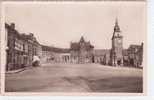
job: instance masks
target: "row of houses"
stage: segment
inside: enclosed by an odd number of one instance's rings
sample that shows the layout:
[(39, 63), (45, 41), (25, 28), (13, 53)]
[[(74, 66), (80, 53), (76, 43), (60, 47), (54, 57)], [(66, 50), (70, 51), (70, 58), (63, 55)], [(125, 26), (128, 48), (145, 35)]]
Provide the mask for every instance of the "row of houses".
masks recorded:
[(7, 47), (6, 52), (7, 56), (6, 61), (6, 70), (13, 70), (22, 68), (28, 66), (32, 65), (33, 57), (34, 56), (36, 55), (39, 56), (41, 52), (41, 46), (36, 39), (33, 34), (34, 33), (27, 34), (23, 33), (19, 33), (15, 28), (15, 24), (13, 23), (12, 22), (9, 26), (9, 24), (5, 23), (5, 31), (7, 35)]

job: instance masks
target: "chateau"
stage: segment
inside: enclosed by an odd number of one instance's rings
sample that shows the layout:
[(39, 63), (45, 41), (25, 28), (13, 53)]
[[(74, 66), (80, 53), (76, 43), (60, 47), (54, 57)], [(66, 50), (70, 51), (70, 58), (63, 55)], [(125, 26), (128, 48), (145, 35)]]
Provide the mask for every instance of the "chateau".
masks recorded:
[(70, 48), (59, 48), (48, 46), (43, 45), (39, 43), (32, 33), (28, 35), (21, 33), (20, 33), (15, 29), (15, 25), (14, 23), (10, 24), (10, 25), (6, 23), (5, 26), (7, 37), (7, 47), (6, 51), (7, 55), (7, 59), (6, 70), (12, 70), (17, 69), (28, 66), (31, 66), (32, 62), (32, 58), (33, 56), (37, 56), (41, 59), (41, 63), (72, 63), (77, 64), (82, 63), (80, 64), (91, 63), (97, 63), (105, 65), (118, 66), (133, 66), (138, 67), (142, 66), (143, 56), (143, 43), (140, 44), (142, 45), (137, 45), (131, 44), (129, 48), (124, 50), (123, 45), (123, 37), (121, 32), (120, 27), (118, 24), (118, 20), (116, 20), (111, 40), (112, 42), (112, 48), (110, 49), (95, 49), (93, 45), (89, 42), (91, 41), (86, 41), (82, 35), (80, 39), (78, 42), (71, 42), (70, 44)]
[(83, 35), (78, 43), (76, 42), (70, 44), (70, 49), (71, 59), (73, 63), (90, 63), (94, 62), (94, 57), (93, 50), (94, 52), (94, 47), (95, 46), (91, 45), (90, 41), (88, 42), (85, 41)]

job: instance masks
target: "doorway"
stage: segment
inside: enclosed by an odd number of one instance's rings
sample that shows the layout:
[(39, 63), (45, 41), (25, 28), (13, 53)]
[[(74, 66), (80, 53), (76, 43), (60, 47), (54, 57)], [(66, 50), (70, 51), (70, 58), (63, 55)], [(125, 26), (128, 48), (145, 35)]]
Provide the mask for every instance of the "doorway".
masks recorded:
[(119, 65), (121, 65), (121, 60), (118, 60), (117, 63)]

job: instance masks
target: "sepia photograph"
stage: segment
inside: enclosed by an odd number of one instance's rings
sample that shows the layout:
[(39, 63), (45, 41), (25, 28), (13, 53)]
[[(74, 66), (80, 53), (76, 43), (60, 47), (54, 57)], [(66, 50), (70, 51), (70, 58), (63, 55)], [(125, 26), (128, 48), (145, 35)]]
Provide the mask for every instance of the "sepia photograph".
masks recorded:
[(49, 93), (89, 93), (139, 93), (145, 93), (146, 75), (146, 35), (146, 2), (94, 2), (89, 2), (14, 2), (2, 2), (3, 33), (5, 36), (5, 40), (4, 44), (5, 48), (3, 56), (3, 70), (5, 74), (4, 79), (4, 91), (7, 93), (32, 93), (40, 93), (44, 92)]

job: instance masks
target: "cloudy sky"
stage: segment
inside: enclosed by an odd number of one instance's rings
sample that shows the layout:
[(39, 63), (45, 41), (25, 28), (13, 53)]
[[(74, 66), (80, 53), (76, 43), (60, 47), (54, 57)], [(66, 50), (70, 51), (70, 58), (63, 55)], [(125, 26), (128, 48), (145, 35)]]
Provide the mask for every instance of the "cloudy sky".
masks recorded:
[(54, 3), (56, 2), (44, 3), (4, 3), (3, 8), (4, 6), (5, 18), (5, 22), (9, 23), (14, 22), (16, 25), (16, 29), (21, 33), (27, 33), (33, 32), (36, 37), (38, 41), (42, 44), (58, 47), (68, 48), (70, 46), (70, 42), (78, 42), (81, 36), (85, 36), (85, 40), (90, 41), (93, 46), (98, 49), (103, 48), (107, 48), (107, 49), (111, 48), (111, 39), (115, 22), (116, 16), (118, 19), (119, 25), (121, 29), (123, 37), (123, 45), (125, 49), (131, 44), (139, 44), (145, 40), (146, 32), (146, 8), (144, 2), (136, 3), (138, 2), (116, 2), (118, 3), (112, 2), (113, 3), (105, 2), (60, 2)]

